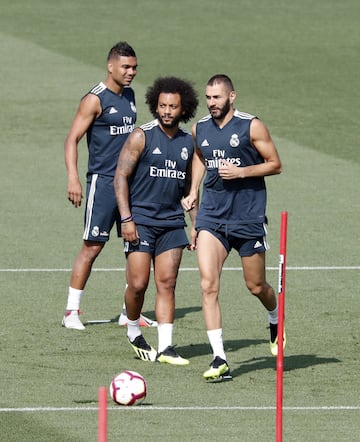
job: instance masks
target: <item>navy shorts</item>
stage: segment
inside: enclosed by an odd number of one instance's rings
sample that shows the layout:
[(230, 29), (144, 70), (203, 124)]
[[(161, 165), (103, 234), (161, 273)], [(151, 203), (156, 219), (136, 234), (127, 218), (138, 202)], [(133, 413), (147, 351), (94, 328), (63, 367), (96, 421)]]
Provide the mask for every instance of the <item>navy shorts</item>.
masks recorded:
[(121, 228), (120, 217), (116, 200), (113, 181), (113, 177), (94, 174), (88, 176), (87, 182), (86, 199), (86, 207), (84, 221), (84, 230), (83, 239), (86, 240), (100, 242), (107, 242), (110, 237), (110, 232), (115, 223), (117, 227), (117, 233), (120, 238), (121, 234)]
[(233, 226), (235, 225), (230, 225), (205, 222), (201, 222), (196, 228), (197, 231), (206, 230), (218, 239), (223, 245), (228, 253), (230, 253), (231, 249), (235, 249), (238, 253), (240, 257), (251, 256), (257, 253), (262, 253), (269, 249), (269, 246), (266, 240), (266, 236), (267, 232), (265, 224), (261, 223)]
[(189, 243), (184, 227), (176, 228), (136, 225), (139, 236), (139, 244), (134, 244), (124, 240), (124, 252), (126, 253), (136, 251), (149, 253), (153, 256), (157, 256), (166, 251), (176, 248), (185, 248)]

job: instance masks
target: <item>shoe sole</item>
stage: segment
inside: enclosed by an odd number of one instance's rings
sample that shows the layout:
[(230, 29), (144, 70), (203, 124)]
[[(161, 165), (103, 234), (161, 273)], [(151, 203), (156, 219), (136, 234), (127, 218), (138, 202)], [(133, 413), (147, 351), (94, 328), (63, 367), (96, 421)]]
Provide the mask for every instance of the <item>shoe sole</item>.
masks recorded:
[(82, 331), (85, 330), (85, 326), (70, 326), (66, 325), (64, 319), (61, 324), (63, 328), (70, 329)]
[(233, 380), (233, 378), (229, 371), (218, 377), (209, 378), (205, 378), (206, 382), (211, 383), (216, 383), (229, 381)]
[(219, 379), (222, 377), (230, 375), (231, 377), (229, 367), (225, 364), (224, 364), (219, 367), (215, 369), (213, 368), (211, 368), (204, 373), (203, 376), (206, 380), (210, 380)]
[(158, 325), (157, 321), (154, 321), (144, 317), (141, 314), (139, 324), (142, 327), (157, 327)]
[(189, 361), (185, 359), (180, 357), (176, 358), (163, 355), (160, 355), (160, 356), (156, 358), (156, 361), (160, 363), (169, 363), (167, 364), (182, 366), (189, 365)]
[(62, 325), (62, 327), (63, 327), (67, 329), (74, 330), (83, 331), (85, 330), (85, 326), (84, 328), (76, 327), (74, 327)]

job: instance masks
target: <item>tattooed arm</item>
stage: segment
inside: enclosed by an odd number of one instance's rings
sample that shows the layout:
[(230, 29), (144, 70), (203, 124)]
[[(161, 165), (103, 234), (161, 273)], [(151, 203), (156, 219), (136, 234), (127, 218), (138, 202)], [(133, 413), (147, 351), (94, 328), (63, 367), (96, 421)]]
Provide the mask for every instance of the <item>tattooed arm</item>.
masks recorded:
[(133, 174), (145, 146), (145, 133), (137, 127), (128, 137), (120, 153), (114, 179), (114, 186), (118, 207), (122, 219), (121, 229), (123, 240), (131, 242), (135, 241), (138, 237), (136, 226), (132, 219), (129, 197), (129, 192), (128, 179)]

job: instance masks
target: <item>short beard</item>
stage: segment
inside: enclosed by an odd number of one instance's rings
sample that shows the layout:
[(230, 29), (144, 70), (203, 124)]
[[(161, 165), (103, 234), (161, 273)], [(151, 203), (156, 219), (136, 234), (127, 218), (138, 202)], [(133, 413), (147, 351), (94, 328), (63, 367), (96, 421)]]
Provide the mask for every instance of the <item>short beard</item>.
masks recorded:
[[(221, 110), (220, 111), (219, 115), (216, 116), (212, 115), (213, 119), (217, 120), (221, 120), (227, 115), (230, 110), (231, 106), (229, 98), (225, 103), (223, 107), (219, 109)], [(211, 109), (209, 109), (209, 110), (211, 114)]]
[(157, 112), (156, 117), (164, 128), (166, 128), (170, 129), (178, 126), (181, 121), (181, 117), (175, 117), (172, 121), (171, 123), (165, 123), (162, 119), (158, 113)]

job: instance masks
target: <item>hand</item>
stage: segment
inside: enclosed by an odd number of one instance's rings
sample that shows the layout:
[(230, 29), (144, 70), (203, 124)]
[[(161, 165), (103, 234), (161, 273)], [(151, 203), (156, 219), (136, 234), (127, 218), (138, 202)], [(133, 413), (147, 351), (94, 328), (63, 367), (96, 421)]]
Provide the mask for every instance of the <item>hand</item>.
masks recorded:
[(242, 173), (242, 169), (244, 169), (245, 168), (241, 168), (226, 160), (221, 160), (220, 163), (218, 170), (220, 177), (224, 179), (225, 180), (229, 180), (234, 179), (243, 178)]
[(132, 245), (137, 245), (139, 241), (139, 236), (134, 221), (128, 221), (130, 222), (122, 223), (121, 226), (121, 235), (124, 241), (128, 241), (129, 242), (134, 244)]
[(195, 206), (195, 205), (197, 198), (190, 194), (186, 197), (185, 197), (181, 200), (182, 206), (185, 211), (189, 211), (193, 209)]
[(73, 205), (76, 208), (81, 206), (81, 202), (83, 197), (82, 192), (82, 187), (80, 181), (77, 179), (69, 179), (68, 184), (67, 195), (68, 199)]
[(190, 235), (191, 239), (191, 243), (187, 246), (187, 249), (190, 251), (195, 251), (197, 247), (197, 233), (194, 227), (192, 227), (191, 230)]

